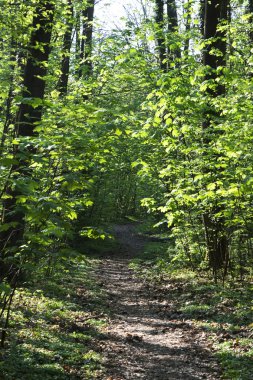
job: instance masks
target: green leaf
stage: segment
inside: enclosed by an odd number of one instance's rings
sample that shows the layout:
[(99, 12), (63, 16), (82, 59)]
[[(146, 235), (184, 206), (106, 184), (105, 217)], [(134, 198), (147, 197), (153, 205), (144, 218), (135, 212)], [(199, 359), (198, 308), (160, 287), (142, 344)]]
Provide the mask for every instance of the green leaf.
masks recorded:
[(121, 130), (117, 128), (115, 131), (115, 135), (120, 136), (122, 135), (122, 131)]

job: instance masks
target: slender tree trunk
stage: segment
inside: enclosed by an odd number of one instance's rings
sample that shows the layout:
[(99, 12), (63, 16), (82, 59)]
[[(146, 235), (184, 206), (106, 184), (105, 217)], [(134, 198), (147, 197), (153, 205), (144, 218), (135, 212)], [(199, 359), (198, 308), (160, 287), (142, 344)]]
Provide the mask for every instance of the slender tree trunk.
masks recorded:
[(206, 10), (205, 4), (206, 0), (200, 0), (199, 16), (200, 22), (200, 29), (201, 35), (204, 39), (204, 35), (205, 31), (204, 29), (205, 19), (205, 8)]
[[(207, 79), (215, 78), (217, 76), (216, 69), (221, 66), (225, 66), (226, 62), (226, 36), (222, 30), (221, 32), (218, 28), (220, 21), (227, 21), (227, 16), (228, 4), (227, 0), (212, 0), (210, 1), (206, 0), (205, 5), (204, 33), (204, 39), (211, 42), (206, 46), (203, 56), (203, 63), (211, 69)], [(218, 49), (222, 54), (214, 54), (210, 52), (214, 49)], [(214, 90), (214, 95), (218, 95), (216, 90)]]
[(80, 54), (80, 58), (81, 64), (80, 62), (79, 78), (84, 77), (89, 78), (92, 73), (92, 61), (91, 59), (92, 51), (93, 29), (94, 11), (95, 0), (89, 0), (87, 8), (82, 12), (82, 30), (81, 41)]
[[(211, 98), (217, 97), (225, 93), (225, 89), (223, 85), (217, 84), (217, 79), (220, 74), (217, 73), (217, 69), (226, 65), (226, 37), (225, 33), (219, 30), (218, 26), (221, 21), (227, 21), (227, 15), (228, 5), (227, 0), (205, 0), (204, 19), (204, 40), (208, 41), (203, 54), (203, 63), (208, 69), (206, 76), (206, 81), (212, 81), (212, 84), (207, 91)], [(227, 260), (228, 250), (228, 240), (223, 218), (217, 218), (216, 214), (222, 211), (221, 206), (215, 206), (208, 212), (206, 212), (203, 218), (206, 234), (206, 239), (210, 266), (213, 270), (215, 278), (217, 278), (217, 271), (223, 267)], [(218, 112), (214, 110), (210, 104), (205, 114), (205, 119), (203, 123), (204, 141), (205, 147), (208, 151), (209, 144), (212, 143), (210, 130), (212, 120), (220, 116)], [(218, 51), (218, 54), (213, 54), (213, 51)]]
[(11, 109), (13, 97), (14, 85), (14, 76), (15, 64), (17, 53), (14, 38), (12, 38), (10, 45), (10, 61), (9, 70), (10, 68), (9, 87), (8, 96), (6, 102), (5, 115), (5, 119), (4, 123), (3, 128), (0, 145), (0, 155), (2, 154), (7, 136), (8, 136), (9, 126), (11, 122), (12, 115), (11, 114)]
[(253, 21), (253, 0), (248, 0), (248, 10), (251, 15), (250, 20), (252, 30), (251, 28), (249, 35), (251, 43), (253, 43), (253, 27), (252, 29)]
[[(176, 1), (174, 0), (167, 0), (167, 17), (168, 29), (168, 33), (175, 33), (178, 29), (178, 21), (177, 12)], [(168, 55), (173, 57), (174, 58), (179, 58), (181, 57), (181, 53), (180, 48), (173, 49), (173, 52), (168, 46)]]
[[(28, 50), (28, 59), (25, 67), (23, 85), (24, 85), (23, 96), (23, 100), (19, 108), (15, 125), (15, 133), (17, 137), (29, 137), (35, 135), (35, 128), (42, 116), (42, 102), (44, 97), (45, 87), (45, 77), (47, 73), (47, 64), (49, 56), (51, 35), (52, 31), (54, 7), (52, 2), (45, 0), (41, 0), (36, 8), (33, 20), (33, 29)], [(21, 206), (17, 204), (18, 197), (22, 194), (22, 189), (16, 185), (16, 180), (20, 178), (25, 179), (31, 177), (31, 173), (29, 168), (30, 156), (34, 153), (34, 148), (24, 148), (18, 147), (14, 153), (14, 157), (19, 160), (19, 164), (13, 165), (12, 172), (15, 172), (15, 177), (7, 184), (6, 189), (7, 199), (4, 200), (1, 221), (2, 225), (6, 227), (0, 234), (0, 280), (7, 275), (12, 277), (13, 265), (9, 263), (15, 252), (15, 247), (19, 247), (22, 241), (25, 227), (25, 213)], [(34, 107), (33, 102), (37, 102), (38, 106)], [(7, 257), (9, 262), (4, 262)]]
[[(30, 46), (28, 50), (28, 58), (25, 69), (24, 76), (24, 85), (23, 98), (37, 99), (42, 101), (44, 97), (45, 87), (45, 77), (47, 73), (47, 66), (45, 65), (48, 61), (50, 50), (50, 43), (52, 30), (52, 26), (54, 6), (50, 1), (45, 0), (41, 0), (35, 11), (36, 13), (33, 20), (33, 25), (34, 31), (31, 37)], [(16, 134), (19, 136), (33, 136), (36, 123), (41, 120), (42, 112), (42, 104), (36, 108), (31, 104), (22, 101), (19, 110), (16, 125)]]
[(159, 57), (159, 61), (160, 67), (163, 71), (167, 71), (166, 52), (166, 47), (164, 31), (164, 1), (162, 0), (155, 0), (155, 14), (156, 30), (156, 34), (157, 46)]
[(175, 0), (167, 0), (167, 8), (168, 26), (168, 30), (169, 32), (173, 32), (177, 30), (178, 26), (177, 9)]
[(186, 19), (185, 28), (186, 38), (184, 48), (184, 52), (187, 57), (189, 54), (190, 40), (189, 33), (191, 29), (191, 25), (192, 11), (191, 7), (192, 5), (192, 0), (187, 0), (186, 4), (187, 6), (185, 10), (186, 14)]
[(81, 16), (79, 11), (76, 11), (75, 14), (75, 74), (77, 78), (80, 78), (81, 73), (80, 68), (81, 47), (80, 33), (81, 27)]
[(249, 12), (253, 14), (253, 0), (249, 0), (248, 2), (248, 6)]
[(67, 92), (69, 75), (70, 65), (70, 52), (72, 43), (73, 21), (73, 9), (72, 0), (68, 0), (68, 13), (66, 21), (66, 30), (64, 35), (63, 44), (63, 56), (61, 64), (61, 75), (58, 83), (58, 87), (61, 94), (61, 95), (65, 95)]

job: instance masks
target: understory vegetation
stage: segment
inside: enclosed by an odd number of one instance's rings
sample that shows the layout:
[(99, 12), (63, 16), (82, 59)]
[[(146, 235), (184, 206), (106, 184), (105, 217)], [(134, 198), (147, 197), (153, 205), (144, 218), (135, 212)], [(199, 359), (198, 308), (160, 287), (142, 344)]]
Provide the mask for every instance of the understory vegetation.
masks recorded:
[(103, 363), (98, 341), (103, 336), (102, 329), (106, 324), (108, 316), (108, 312), (101, 287), (95, 283), (90, 274), (91, 270), (96, 264), (88, 259), (84, 263), (73, 265), (62, 273), (54, 274), (46, 284), (42, 281), (27, 283), (17, 290), (13, 302), (13, 311), (8, 330), (10, 335), (4, 351), (1, 352), (0, 371), (1, 378), (8, 380), (19, 379), (25, 380), (34, 379), (38, 380), (55, 379), (92, 379), (100, 373), (103, 367)]
[[(213, 283), (209, 275), (202, 271), (196, 272), (186, 267), (182, 270), (182, 263), (176, 264), (172, 262), (173, 256), (171, 249), (171, 243), (165, 242), (149, 241), (146, 245), (143, 253), (131, 261), (130, 268), (147, 283), (151, 286), (152, 291), (161, 302), (160, 316), (173, 323), (181, 321), (183, 334), (190, 334), (192, 328), (200, 332), (200, 338), (208, 341), (209, 348), (213, 350), (222, 367), (222, 378), (230, 380), (248, 380), (252, 379), (253, 364), (252, 360), (253, 350), (253, 341), (252, 306), (253, 288), (252, 283), (242, 282), (230, 277), (225, 285)], [(160, 235), (154, 235), (157, 239)]]
[[(253, 112), (253, 0), (181, 0), (139, 0), (127, 8), (125, 18), (118, 26), (103, 30), (103, 21), (96, 19), (96, 10), (100, 3), (93, 0), (1, 0), (0, 31), (0, 324), (0, 373), (5, 379), (92, 378), (102, 370), (102, 358), (95, 346), (104, 318), (96, 299), (100, 302), (102, 295), (93, 289), (90, 266), (92, 261), (119, 248), (111, 227), (116, 223), (138, 223), (138, 233), (150, 239), (143, 257), (132, 262), (131, 267), (146, 280), (157, 285), (165, 298), (168, 290), (162, 287), (170, 280), (174, 296), (181, 292), (176, 307), (178, 315), (195, 319), (199, 327), (216, 339), (213, 345), (229, 379), (250, 380), (252, 354), (253, 186), (253, 130), (252, 126)], [(88, 302), (78, 299), (78, 288), (83, 288), (81, 299), (88, 291)]]

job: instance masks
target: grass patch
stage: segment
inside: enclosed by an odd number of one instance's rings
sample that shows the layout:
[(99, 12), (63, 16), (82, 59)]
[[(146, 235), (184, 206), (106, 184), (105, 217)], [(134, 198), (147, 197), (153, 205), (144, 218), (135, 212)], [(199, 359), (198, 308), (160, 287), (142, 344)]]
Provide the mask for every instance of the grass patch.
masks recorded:
[(59, 380), (74, 379), (95, 379), (102, 369), (102, 359), (97, 342), (106, 323), (106, 311), (103, 306), (104, 298), (102, 290), (91, 277), (92, 261), (86, 261), (85, 264), (78, 264), (72, 267), (70, 271), (59, 274), (43, 283), (20, 288), (16, 292), (10, 324), (8, 331), (8, 338), (5, 349), (0, 352), (0, 378), (6, 380), (40, 380), (55, 379)]
[(118, 251), (120, 246), (119, 242), (114, 238), (113, 233), (112, 226), (108, 227), (107, 228), (107, 234), (104, 239), (89, 239), (85, 237), (78, 237), (75, 242), (75, 249), (76, 249), (81, 253), (89, 257), (93, 258), (95, 257), (100, 258), (107, 255)]
[(252, 323), (253, 319), (252, 308), (253, 287), (245, 284), (242, 292), (242, 287), (238, 285), (231, 288), (231, 284), (227, 283), (225, 287), (214, 285), (206, 279), (201, 279), (196, 277), (194, 280), (186, 280), (185, 283), (181, 284), (182, 288), (177, 292), (177, 299), (176, 304), (181, 318), (188, 319), (193, 319), (198, 327), (206, 332), (209, 337), (211, 344), (222, 367), (224, 372), (224, 379), (233, 380), (251, 380), (253, 371), (253, 327)]
[(172, 270), (175, 272), (175, 265), (171, 263), (172, 258), (174, 250), (174, 246), (172, 241), (163, 240), (159, 241), (152, 241), (152, 238), (158, 238), (160, 235), (153, 235), (148, 237), (147, 243), (146, 243), (143, 251), (138, 257), (133, 259), (130, 264), (130, 268), (134, 270), (138, 275), (146, 280), (149, 280), (158, 282), (168, 277)]

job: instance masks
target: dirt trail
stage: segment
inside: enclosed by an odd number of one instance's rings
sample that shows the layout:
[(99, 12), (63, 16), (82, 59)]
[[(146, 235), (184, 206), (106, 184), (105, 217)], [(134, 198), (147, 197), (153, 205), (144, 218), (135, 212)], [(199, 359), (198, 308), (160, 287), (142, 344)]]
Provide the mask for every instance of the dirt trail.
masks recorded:
[(169, 310), (170, 304), (152, 292), (152, 287), (135, 277), (133, 272), (128, 268), (130, 258), (136, 255), (143, 247), (145, 241), (134, 233), (134, 227), (130, 225), (115, 226), (115, 233), (121, 245), (120, 252), (103, 260), (101, 265), (96, 275), (108, 295), (108, 305), (112, 313), (111, 320), (106, 332), (106, 339), (102, 342), (103, 353), (105, 357), (106, 375), (100, 379), (107, 380), (135, 380), (139, 379), (148, 380), (193, 380), (202, 379), (215, 380), (220, 379), (218, 366), (209, 349), (205, 340), (190, 321), (183, 321), (178, 318), (165, 316), (161, 311), (165, 307)]

